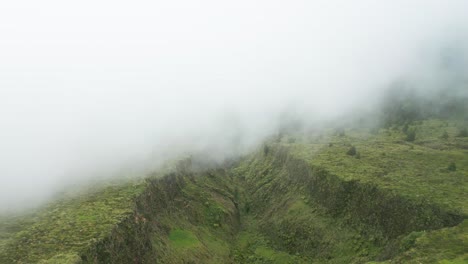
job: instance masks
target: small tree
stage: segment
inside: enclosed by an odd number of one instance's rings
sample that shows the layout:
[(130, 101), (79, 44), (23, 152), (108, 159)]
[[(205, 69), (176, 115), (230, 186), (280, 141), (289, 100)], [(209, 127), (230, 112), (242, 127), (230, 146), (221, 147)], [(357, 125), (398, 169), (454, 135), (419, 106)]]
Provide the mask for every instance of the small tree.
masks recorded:
[(444, 131), (444, 132), (441, 137), (443, 139), (448, 139), (449, 137), (448, 133), (446, 132), (448, 131)]
[(346, 154), (351, 156), (355, 156), (357, 154), (357, 150), (356, 150), (355, 146), (352, 146), (347, 152)]
[(447, 168), (449, 171), (456, 171), (456, 164), (453, 162), (451, 162)]
[(264, 156), (267, 156), (269, 152), (269, 146), (265, 144), (263, 149), (264, 153)]

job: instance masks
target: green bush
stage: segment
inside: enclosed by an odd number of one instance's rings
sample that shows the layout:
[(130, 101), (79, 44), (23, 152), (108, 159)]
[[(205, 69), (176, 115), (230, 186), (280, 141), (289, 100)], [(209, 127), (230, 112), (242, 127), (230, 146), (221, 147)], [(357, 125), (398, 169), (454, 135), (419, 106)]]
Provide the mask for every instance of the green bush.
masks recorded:
[(356, 150), (355, 146), (352, 146), (347, 152), (346, 154), (351, 156), (355, 156), (357, 154), (357, 150)]
[(264, 154), (264, 156), (267, 156), (269, 152), (269, 146), (268, 145), (264, 145), (264, 150), (263, 148)]
[(448, 131), (444, 131), (444, 132), (441, 137), (443, 139), (448, 139), (449, 137), (448, 133), (446, 132)]

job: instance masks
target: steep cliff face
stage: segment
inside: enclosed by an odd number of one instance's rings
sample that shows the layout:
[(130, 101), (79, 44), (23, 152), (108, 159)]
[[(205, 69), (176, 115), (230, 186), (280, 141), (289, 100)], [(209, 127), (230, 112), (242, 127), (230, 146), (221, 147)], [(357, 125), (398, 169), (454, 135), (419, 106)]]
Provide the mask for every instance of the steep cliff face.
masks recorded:
[(148, 179), (145, 191), (136, 199), (133, 213), (113, 229), (110, 235), (83, 253), (81, 257), (85, 263), (185, 263), (189, 262), (206, 263), (210, 261), (218, 263), (226, 262), (230, 259), (229, 242), (233, 240), (238, 230), (240, 222), (236, 201), (234, 195), (232, 180), (223, 169), (219, 169), (196, 173), (188, 171), (170, 173), (161, 178), (152, 178)]
[[(452, 231), (463, 237), (463, 221), (466, 217), (460, 211), (442, 207), (423, 198), (414, 199), (371, 183), (343, 179), (321, 168), (315, 167), (296, 155), (290, 148), (278, 145), (270, 145), (268, 153), (257, 153), (233, 170), (245, 187), (251, 214), (258, 232), (268, 238), (271, 245), (288, 253), (303, 256), (308, 261), (322, 263), (326, 262), (335, 263), (358, 263), (375, 260), (383, 261), (394, 258), (406, 251), (420, 235), (433, 234), (432, 230), (456, 226)], [(456, 254), (464, 255), (463, 251), (458, 250)], [(460, 241), (466, 245), (467, 241)], [(457, 239), (451, 242), (456, 243)]]

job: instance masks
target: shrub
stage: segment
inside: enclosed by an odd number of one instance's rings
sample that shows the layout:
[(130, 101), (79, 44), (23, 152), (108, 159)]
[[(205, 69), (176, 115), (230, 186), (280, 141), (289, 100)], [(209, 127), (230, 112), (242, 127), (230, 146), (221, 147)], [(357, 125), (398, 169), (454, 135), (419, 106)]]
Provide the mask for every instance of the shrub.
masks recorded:
[(444, 132), (441, 137), (443, 139), (448, 139), (449, 137), (448, 133), (446, 132), (448, 131), (444, 131)]
[(450, 171), (456, 171), (456, 164), (453, 162), (451, 162), (448, 167), (447, 169)]
[(351, 156), (355, 156), (357, 154), (357, 150), (356, 150), (355, 146), (352, 146), (347, 152), (346, 154)]
[(264, 156), (267, 156), (269, 152), (269, 146), (268, 145), (264, 145), (264, 150), (263, 148), (264, 154)]
[(246, 201), (244, 207), (244, 211), (245, 213), (249, 213), (251, 209), (251, 206), (249, 201)]

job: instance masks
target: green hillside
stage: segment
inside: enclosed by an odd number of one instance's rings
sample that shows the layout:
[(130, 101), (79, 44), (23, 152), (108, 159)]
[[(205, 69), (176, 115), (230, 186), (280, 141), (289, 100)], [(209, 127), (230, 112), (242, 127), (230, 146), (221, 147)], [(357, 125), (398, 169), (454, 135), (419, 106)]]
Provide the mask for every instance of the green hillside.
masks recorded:
[(150, 175), (146, 179), (121, 182), (95, 188), (91, 191), (70, 195), (26, 215), (2, 216), (0, 223), (0, 263), (368, 263), (468, 263), (468, 137), (464, 135), (465, 122), (445, 119), (423, 119), (378, 129), (363, 128), (325, 129), (319, 132), (284, 135), (268, 141), (256, 151), (230, 164), (216, 168), (195, 171), (196, 160), (185, 160), (166, 172)]

